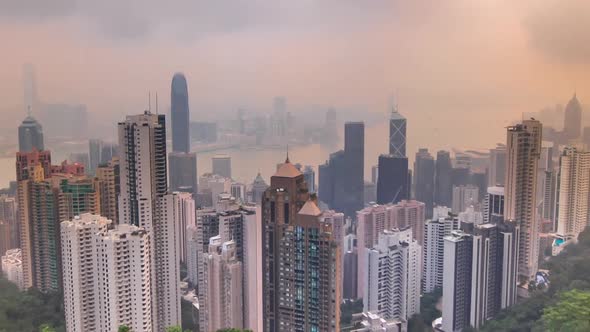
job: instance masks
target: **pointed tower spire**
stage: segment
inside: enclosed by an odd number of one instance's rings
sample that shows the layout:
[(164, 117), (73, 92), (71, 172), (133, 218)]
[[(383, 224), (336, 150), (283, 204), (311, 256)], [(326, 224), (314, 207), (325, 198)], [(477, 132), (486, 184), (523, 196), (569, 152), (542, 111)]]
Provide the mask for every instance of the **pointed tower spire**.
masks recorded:
[(290, 163), (289, 156), (289, 147), (287, 143), (286, 152), (286, 159), (285, 163)]

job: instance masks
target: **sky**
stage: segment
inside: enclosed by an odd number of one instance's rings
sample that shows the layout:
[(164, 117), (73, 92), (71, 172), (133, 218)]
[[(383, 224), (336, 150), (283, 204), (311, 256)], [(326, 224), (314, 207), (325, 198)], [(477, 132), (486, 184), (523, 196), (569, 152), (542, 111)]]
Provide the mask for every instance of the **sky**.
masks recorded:
[(101, 0), (2, 0), (0, 7), (0, 114), (17, 122), (24, 113), (22, 73), (23, 63), (33, 63), (36, 69), (39, 98), (45, 102), (85, 103), (94, 119), (119, 119), (125, 114), (136, 113), (146, 108), (148, 91), (159, 92), (161, 108), (169, 108), (170, 81), (174, 72), (183, 71), (188, 81), (192, 119), (207, 118), (217, 111), (230, 111), (238, 107), (263, 111), (270, 110), (273, 96), (286, 95), (290, 110), (295, 112), (311, 105), (331, 106), (387, 114), (391, 96), (395, 95), (401, 112), (408, 117), (410, 134), (446, 138), (451, 142), (470, 140), (477, 136), (490, 137), (485, 144), (503, 137), (503, 127), (520, 118), (521, 114), (559, 103), (565, 104), (575, 90), (584, 105), (590, 100), (590, 1), (582, 0), (411, 0), (273, 0)]

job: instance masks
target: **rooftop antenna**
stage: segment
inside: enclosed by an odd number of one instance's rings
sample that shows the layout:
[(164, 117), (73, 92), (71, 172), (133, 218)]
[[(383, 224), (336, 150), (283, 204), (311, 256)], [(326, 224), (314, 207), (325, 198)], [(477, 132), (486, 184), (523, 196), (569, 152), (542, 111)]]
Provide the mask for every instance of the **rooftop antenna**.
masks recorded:
[(286, 150), (286, 162), (284, 163), (290, 163), (289, 156), (289, 146), (287, 143)]
[(155, 101), (156, 115), (158, 115), (158, 95), (156, 91), (155, 97)]
[(27, 108), (27, 115), (30, 116), (31, 116), (32, 112), (32, 108), (31, 105), (28, 105)]

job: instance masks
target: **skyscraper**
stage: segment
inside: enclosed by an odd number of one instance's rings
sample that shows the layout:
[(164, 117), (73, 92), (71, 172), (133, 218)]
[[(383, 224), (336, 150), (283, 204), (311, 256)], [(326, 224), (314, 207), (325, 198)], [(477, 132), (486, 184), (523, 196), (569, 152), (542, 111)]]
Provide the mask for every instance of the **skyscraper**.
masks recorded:
[(167, 195), (166, 138), (165, 116), (153, 114), (147, 111), (143, 114), (128, 116), (125, 121), (118, 124), (119, 135), (121, 193), (119, 199), (119, 223), (129, 224), (144, 228), (150, 237), (151, 245), (152, 276), (151, 280), (152, 306), (152, 324), (154, 331), (162, 331), (168, 326), (178, 325), (180, 321), (180, 304), (179, 279), (180, 273), (179, 232), (176, 218), (178, 211), (174, 201), (178, 197), (174, 194)]
[(582, 109), (580, 103), (577, 98), (575, 92), (573, 96), (570, 100), (566, 106), (565, 110), (564, 123), (564, 137), (567, 139), (575, 139), (580, 138), (581, 134), (582, 118)]
[(256, 204), (260, 204), (264, 193), (268, 187), (268, 186), (262, 177), (260, 173), (258, 173), (251, 186), (251, 202)]
[(397, 158), (406, 158), (406, 118), (401, 115), (398, 111), (397, 106), (393, 106), (390, 119), (389, 148), (389, 154)]
[(395, 319), (408, 320), (415, 314), (420, 313), (421, 265), (421, 248), (413, 237), (411, 229), (407, 228), (403, 230), (398, 229), (391, 231), (387, 230), (380, 234), (378, 242), (372, 249), (368, 250), (364, 268), (371, 277), (365, 279), (364, 296), (363, 295), (364, 311), (375, 313), (386, 319)]
[(187, 82), (183, 73), (176, 73), (173, 77), (171, 85), (171, 107), (172, 147), (174, 152), (182, 152), (186, 153), (190, 152), (189, 115), (189, 108)]
[(561, 235), (567, 235), (575, 237), (588, 226), (590, 190), (590, 152), (585, 151), (581, 148), (570, 146), (565, 148), (560, 159), (560, 177), (559, 200), (559, 216), (557, 228), (557, 233)]
[(441, 151), (443, 150), (437, 152), (436, 164), (435, 177), (435, 198), (434, 200), (435, 204), (450, 207), (452, 202), (452, 188), (451, 179), (452, 165), (449, 151)]
[(170, 189), (172, 191), (180, 191), (189, 192), (196, 195), (198, 189), (197, 178), (196, 157), (196, 153), (171, 152), (169, 153)]
[(29, 115), (23, 120), (22, 124), (18, 127), (19, 148), (19, 152), (29, 152), (35, 149), (39, 151), (44, 150), (44, 143), (42, 126), (33, 117)]
[(319, 166), (319, 189), (320, 200), (325, 203), (332, 209), (343, 212), (348, 216), (352, 216), (364, 206), (364, 123), (360, 122), (347, 122), (345, 125), (345, 145), (344, 149), (331, 154), (328, 161), (323, 165)]
[(521, 123), (507, 128), (507, 158), (506, 167), (505, 206), (504, 216), (505, 220), (514, 220), (520, 223), (519, 260), (519, 276), (521, 280), (531, 280), (537, 272), (538, 260), (539, 230), (537, 216), (536, 198), (537, 186), (537, 166), (541, 150), (542, 124), (536, 120), (526, 120)]
[(264, 331), (339, 331), (341, 294), (340, 291), (340, 246), (334, 239), (331, 225), (321, 221), (322, 214), (314, 200), (310, 198), (303, 175), (287, 160), (271, 178), (271, 184), (263, 197), (262, 208), (263, 287)]
[(456, 332), (470, 326), (471, 303), (472, 255), (473, 237), (461, 231), (454, 231), (444, 238), (444, 246), (443, 301), (442, 323), (444, 332)]
[(408, 168), (408, 159), (405, 157), (395, 157), (392, 155), (380, 155), (378, 164), (377, 191), (377, 203), (380, 204), (396, 203), (409, 197)]
[(432, 212), (434, 199), (435, 181), (435, 164), (434, 159), (427, 149), (421, 148), (416, 154), (414, 165), (414, 173), (415, 199), (425, 203), (426, 207), (426, 218), (432, 218)]
[(484, 210), (483, 217), (484, 223), (497, 223), (504, 220), (504, 187), (488, 187), (487, 194), (484, 203)]

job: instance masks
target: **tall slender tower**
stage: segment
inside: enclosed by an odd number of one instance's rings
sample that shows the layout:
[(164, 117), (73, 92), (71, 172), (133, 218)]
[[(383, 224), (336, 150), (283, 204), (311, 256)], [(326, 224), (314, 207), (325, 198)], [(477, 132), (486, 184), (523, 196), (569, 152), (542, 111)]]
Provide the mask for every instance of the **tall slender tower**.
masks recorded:
[(173, 191), (182, 191), (189, 192), (193, 194), (197, 194), (197, 177), (196, 154), (190, 152), (190, 136), (189, 127), (190, 123), (187, 82), (185, 76), (181, 73), (176, 73), (172, 79), (171, 90), (172, 144), (173, 151), (169, 154), (170, 188)]
[(171, 110), (172, 132), (172, 146), (174, 152), (182, 152), (186, 153), (190, 152), (189, 118), (189, 112), (188, 95), (187, 82), (183, 73), (176, 73), (173, 77), (171, 85)]
[(564, 125), (564, 134), (565, 138), (570, 139), (576, 139), (581, 136), (582, 110), (580, 103), (577, 98), (575, 92), (573, 96), (570, 100), (566, 106), (565, 110)]
[(166, 141), (165, 115), (152, 114), (147, 111), (143, 114), (130, 116), (118, 125), (119, 135), (119, 145), (121, 149), (120, 166), (119, 223), (130, 224), (143, 228), (150, 234), (152, 270), (152, 320), (153, 331), (161, 332), (168, 326), (180, 324), (180, 302), (179, 279), (180, 245), (177, 218), (179, 214), (177, 201), (178, 197), (174, 194), (167, 194)]
[(23, 121), (18, 129), (19, 147), (19, 152), (29, 152), (35, 149), (40, 151), (44, 150), (44, 143), (43, 132), (41, 124), (29, 114)]
[(406, 125), (407, 123), (406, 118), (401, 115), (398, 111), (397, 106), (393, 106), (390, 119), (390, 126), (389, 149), (389, 154), (395, 157), (400, 158), (406, 158)]
[(341, 267), (340, 246), (335, 240), (331, 224), (322, 222), (322, 213), (318, 207), (314, 197), (310, 198), (303, 174), (287, 160), (271, 178), (271, 185), (264, 195), (262, 201), (263, 295), (263, 319), (264, 331), (272, 332), (287, 331), (339, 331), (341, 293), (340, 292), (340, 271)]
[(505, 188), (504, 215), (505, 220), (514, 220), (520, 224), (519, 261), (519, 278), (523, 281), (532, 279), (536, 273), (538, 265), (539, 227), (537, 217), (536, 197), (537, 185), (537, 166), (541, 151), (542, 125), (539, 121), (531, 119), (507, 128), (506, 184)]
[(414, 175), (415, 199), (426, 204), (426, 217), (431, 219), (433, 211), (433, 206), (435, 190), (435, 163), (434, 159), (427, 149), (421, 148), (416, 154), (414, 165)]

